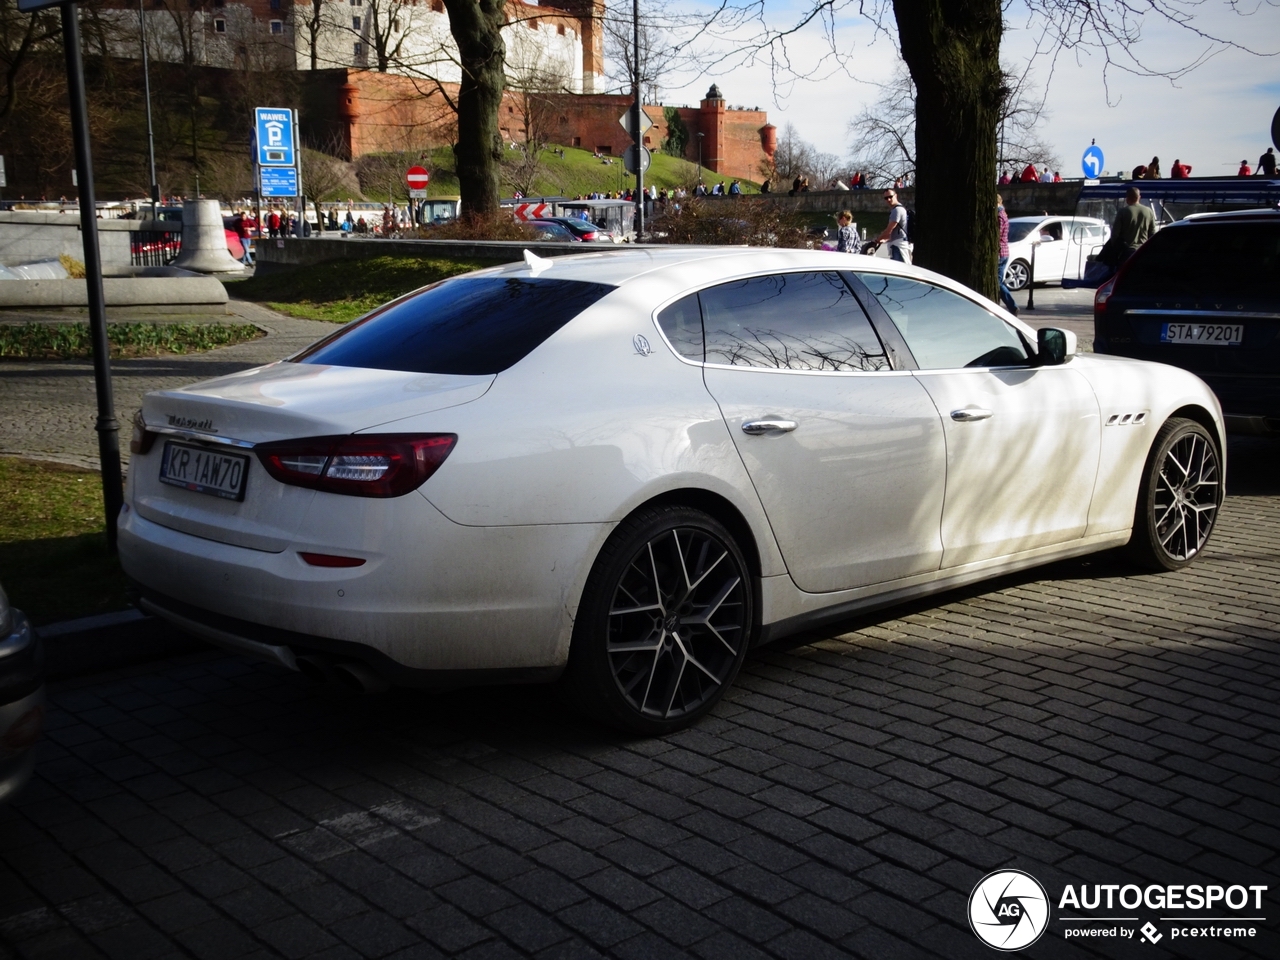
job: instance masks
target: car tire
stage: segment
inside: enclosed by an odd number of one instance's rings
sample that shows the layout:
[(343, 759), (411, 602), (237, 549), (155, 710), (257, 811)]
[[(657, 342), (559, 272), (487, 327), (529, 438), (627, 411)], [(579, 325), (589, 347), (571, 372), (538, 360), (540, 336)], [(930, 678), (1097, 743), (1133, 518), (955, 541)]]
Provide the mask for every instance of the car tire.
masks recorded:
[(611, 725), (632, 733), (653, 736), (683, 728), (710, 711), (733, 681), (756, 633), (755, 584), (742, 552), (731, 533), (715, 518), (690, 507), (667, 505), (643, 509), (623, 522), (611, 535), (592, 568), (575, 621), (565, 685), (573, 701), (586, 712)]
[(1030, 267), (1028, 262), (1016, 258), (1007, 265), (1005, 275), (1005, 285), (1012, 291), (1021, 291), (1027, 287), (1030, 276)]
[(1131, 560), (1144, 568), (1163, 571), (1178, 570), (1190, 564), (1202, 551), (1212, 531), (1223, 496), (1221, 458), (1213, 437), (1199, 422), (1172, 417), (1159, 430), (1147, 459), (1140, 487), (1131, 539), (1126, 549)]

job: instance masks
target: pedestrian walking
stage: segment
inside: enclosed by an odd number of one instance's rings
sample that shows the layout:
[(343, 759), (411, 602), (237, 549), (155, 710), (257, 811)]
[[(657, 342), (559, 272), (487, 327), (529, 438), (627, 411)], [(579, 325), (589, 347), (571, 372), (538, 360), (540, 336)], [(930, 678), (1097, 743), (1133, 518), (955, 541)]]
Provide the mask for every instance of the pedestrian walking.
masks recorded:
[(999, 238), (999, 255), (997, 273), (999, 292), (1002, 303), (1011, 314), (1018, 316), (1018, 308), (1010, 290), (1006, 284), (1005, 275), (1010, 255), (1008, 235), (1009, 235), (1009, 220), (1003, 204), (1001, 195), (997, 194), (997, 214)]
[(847, 253), (859, 253), (859, 239), (857, 229), (853, 222), (853, 216), (851, 211), (846, 209), (839, 212), (837, 216), (838, 229), (835, 251)]
[(889, 222), (885, 229), (877, 238), (876, 245), (889, 243), (889, 252), (892, 259), (909, 264), (911, 260), (908, 238), (908, 215), (906, 209), (899, 201), (896, 191), (887, 188), (882, 198), (890, 205)]

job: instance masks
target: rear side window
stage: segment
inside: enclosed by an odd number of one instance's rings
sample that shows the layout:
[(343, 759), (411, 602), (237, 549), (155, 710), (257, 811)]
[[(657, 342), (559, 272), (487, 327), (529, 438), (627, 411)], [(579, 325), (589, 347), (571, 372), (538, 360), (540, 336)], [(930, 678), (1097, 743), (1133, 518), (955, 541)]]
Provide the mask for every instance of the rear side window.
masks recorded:
[(836, 272), (778, 274), (729, 282), (699, 292), (705, 338), (706, 363), (805, 371), (853, 372), (887, 370), (890, 366), (883, 346), (848, 285)]
[(500, 373), (518, 362), (566, 323), (614, 289), (609, 285), (559, 279), (500, 277), (474, 277), (445, 280), (349, 326), (311, 348), (297, 358), (298, 362), (421, 373), (480, 375)]
[(859, 277), (881, 304), (901, 333), (921, 370), (1014, 365), (1027, 363), (1028, 355), (1017, 332), (1002, 320), (975, 303), (952, 292), (922, 281), (886, 275), (859, 273)]
[(703, 334), (701, 315), (697, 294), (690, 294), (664, 308), (658, 315), (658, 322), (663, 332), (676, 352), (688, 359), (701, 362), (704, 358)]
[(1118, 286), (1124, 295), (1222, 297), (1236, 300), (1263, 299), (1280, 303), (1280, 228), (1275, 224), (1236, 223), (1176, 225), (1160, 231), (1131, 259)]

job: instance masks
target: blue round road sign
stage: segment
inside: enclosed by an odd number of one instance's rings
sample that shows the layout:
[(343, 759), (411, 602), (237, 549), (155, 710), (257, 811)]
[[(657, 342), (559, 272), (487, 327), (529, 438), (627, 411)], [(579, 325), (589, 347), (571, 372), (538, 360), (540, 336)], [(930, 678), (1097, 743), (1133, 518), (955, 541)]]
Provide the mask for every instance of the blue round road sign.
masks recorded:
[(1099, 178), (1104, 168), (1104, 157), (1102, 149), (1095, 144), (1085, 150), (1082, 159), (1082, 168), (1086, 178), (1095, 179)]

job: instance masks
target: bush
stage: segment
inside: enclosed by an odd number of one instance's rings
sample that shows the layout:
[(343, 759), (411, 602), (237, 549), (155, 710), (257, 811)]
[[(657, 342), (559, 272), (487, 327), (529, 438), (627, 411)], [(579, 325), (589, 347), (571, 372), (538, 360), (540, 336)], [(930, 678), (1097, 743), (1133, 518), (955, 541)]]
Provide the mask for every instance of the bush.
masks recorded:
[(699, 198), (684, 201), (677, 211), (676, 204), (669, 203), (665, 212), (649, 221), (647, 241), (677, 244), (741, 245), (801, 248), (813, 246), (803, 220), (792, 214), (782, 214), (771, 204), (745, 200), (707, 200)]
[(533, 241), (538, 239), (538, 233), (528, 224), (515, 220), (509, 212), (499, 211), (491, 215), (464, 214), (454, 219), (407, 234), (410, 238), (441, 240), (500, 240)]

